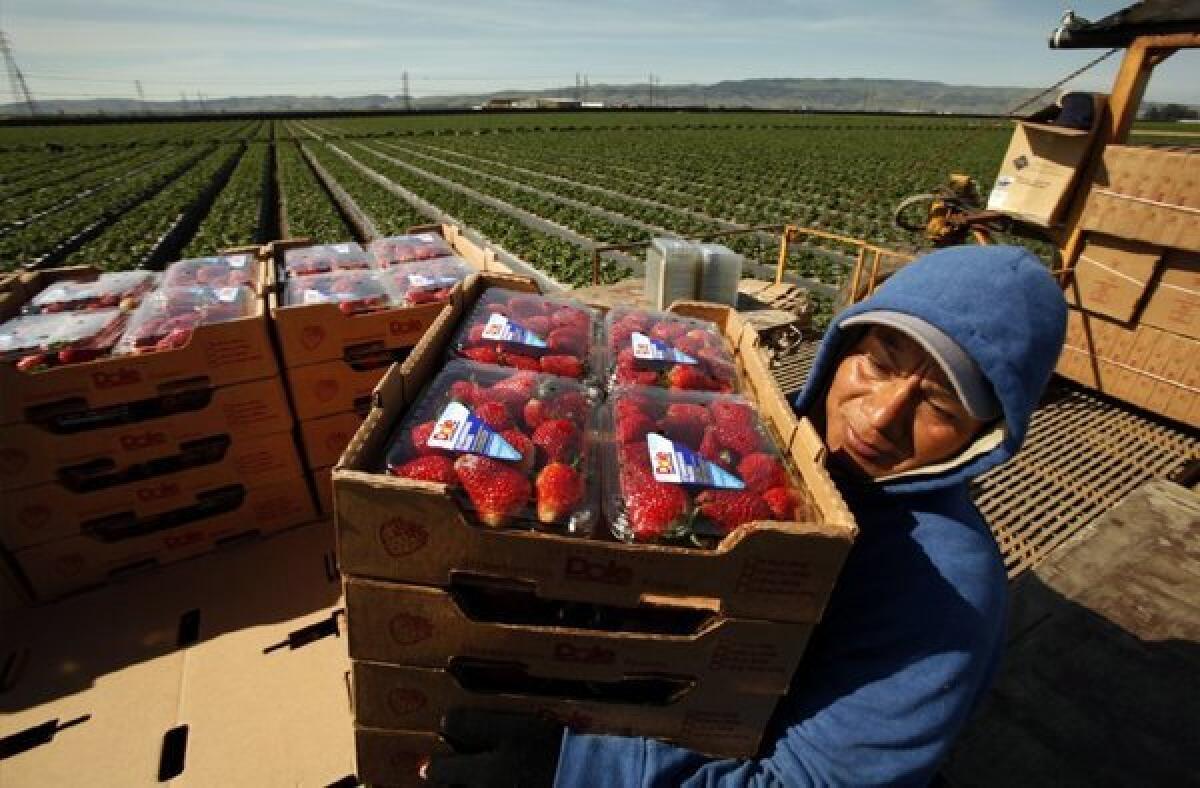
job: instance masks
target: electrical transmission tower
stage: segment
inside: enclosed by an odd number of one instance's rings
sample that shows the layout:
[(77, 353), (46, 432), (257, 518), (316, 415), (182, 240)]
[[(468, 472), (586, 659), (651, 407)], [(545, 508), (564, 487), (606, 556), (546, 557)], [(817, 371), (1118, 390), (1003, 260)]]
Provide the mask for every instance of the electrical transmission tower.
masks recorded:
[(11, 92), (15, 103), (24, 102), (29, 110), (31, 116), (36, 115), (37, 110), (35, 101), (28, 87), (23, 74), (17, 64), (6, 34), (0, 30), (0, 50), (3, 54), (7, 69)]
[(142, 108), (143, 114), (149, 114), (149, 110), (146, 106), (146, 101), (144, 91), (140, 80), (135, 80), (135, 84), (136, 88)]
[(403, 71), (403, 90), (405, 109), (406, 112), (412, 112), (412, 107), (409, 80), (409, 75), (407, 71)]

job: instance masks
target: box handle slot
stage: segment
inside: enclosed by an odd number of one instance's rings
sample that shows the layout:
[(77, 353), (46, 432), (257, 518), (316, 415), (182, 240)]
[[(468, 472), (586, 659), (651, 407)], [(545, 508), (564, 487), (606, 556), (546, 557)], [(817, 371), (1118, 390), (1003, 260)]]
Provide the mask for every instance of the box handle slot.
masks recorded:
[(158, 775), (158, 781), (162, 783), (175, 778), (184, 772), (188, 739), (189, 725), (183, 724), (164, 732), (160, 756)]
[(662, 674), (630, 674), (617, 681), (590, 681), (532, 676), (522, 663), (462, 657), (453, 657), (447, 670), (464, 690), (482, 694), (514, 694), (607, 703), (655, 706), (667, 706), (677, 702), (695, 686), (694, 678)]
[[(531, 582), (456, 572), (451, 575), (449, 594), (460, 612), (471, 621), (526, 626), (536, 626), (681, 636), (696, 635), (711, 621), (717, 609), (715, 601), (643, 596), (643, 605), (628, 607), (543, 598), (537, 595), (535, 585)], [(709, 605), (690, 606), (695, 600)]]
[[(89, 408), (86, 400), (80, 397), (67, 398), (54, 402), (26, 408), (27, 420), (54, 434), (73, 434), (90, 430), (125, 425), (185, 412), (200, 410), (208, 406), (214, 393), (212, 388), (193, 389), (174, 391), (167, 387), (166, 392), (158, 396), (122, 404), (97, 408)], [(207, 381), (206, 377), (197, 380)]]
[(242, 484), (232, 484), (199, 493), (195, 503), (147, 517), (139, 520), (134, 511), (126, 511), (89, 520), (82, 524), (82, 532), (107, 544), (181, 526), (199, 520), (235, 510), (240, 507), (245, 498), (246, 490)]
[(116, 463), (109, 457), (62, 468), (58, 473), (59, 481), (72, 492), (85, 493), (123, 484), (146, 480), (159, 476), (217, 463), (224, 457), (232, 441), (228, 433), (186, 442), (180, 445), (180, 451), (174, 454), (130, 465), (117, 473)]

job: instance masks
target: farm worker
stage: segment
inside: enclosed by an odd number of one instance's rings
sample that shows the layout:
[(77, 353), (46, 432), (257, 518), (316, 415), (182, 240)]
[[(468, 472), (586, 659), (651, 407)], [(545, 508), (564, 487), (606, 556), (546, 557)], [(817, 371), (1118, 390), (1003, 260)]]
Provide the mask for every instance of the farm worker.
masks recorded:
[(757, 759), (716, 759), (650, 739), (574, 733), (529, 717), (453, 717), (448, 726), (480, 752), (433, 761), (430, 777), (463, 784), (590, 786), (927, 785), (995, 676), (1002, 648), (1007, 589), (1006, 573), (993, 537), (969, 498), (968, 480), (1014, 456), (1022, 443), (1033, 411), (1056, 362), (1064, 339), (1066, 308), (1060, 289), (1035, 257), (1021, 248), (965, 246), (936, 251), (900, 270), (871, 297), (839, 314), (824, 337), (808, 383), (795, 405), (825, 436), (830, 468), (861, 529), (787, 696), (780, 702)]

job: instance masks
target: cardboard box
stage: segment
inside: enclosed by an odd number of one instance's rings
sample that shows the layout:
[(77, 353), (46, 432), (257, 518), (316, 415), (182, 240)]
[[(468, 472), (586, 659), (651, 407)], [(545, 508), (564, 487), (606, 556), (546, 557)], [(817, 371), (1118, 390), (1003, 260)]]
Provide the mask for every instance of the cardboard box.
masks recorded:
[(270, 378), (200, 392), (197, 409), (122, 425), (62, 434), (53, 432), (43, 426), (26, 423), (0, 425), (0, 491), (54, 481), (59, 471), (91, 463), (109, 463), (114, 470), (176, 454), (187, 445), (205, 438), (227, 434), (238, 440), (261, 437), (291, 429), (293, 421), (280, 377)]
[(1081, 384), (1187, 425), (1200, 428), (1200, 367), (1195, 361), (1200, 355), (1200, 341), (1178, 335), (1147, 325), (1132, 327), (1073, 308), (1069, 311), (1065, 344), (1056, 368), (1056, 373)]
[(0, 615), (6, 611), (21, 609), (27, 606), (30, 602), (30, 595), (14, 566), (10, 563), (11, 559), (5, 551), (0, 550)]
[(332, 476), (333, 466), (315, 469), (310, 472), (311, 479), (315, 489), (320, 513), (325, 516), (332, 516), (335, 510), (334, 504)]
[(391, 731), (355, 726), (354, 731), (357, 776), (365, 785), (395, 788), (427, 788), (429, 784), (418, 776), (420, 767), (426, 757), (432, 753), (449, 753), (453, 750), (440, 735), (427, 732), (405, 731)]
[(354, 772), (352, 719), (345, 677), (349, 665), (336, 624), (339, 584), (326, 568), (333, 541), (331, 526), (323, 524), (297, 529), (235, 549), (222, 550), (55, 603), (0, 617), (6, 648), (22, 658), (5, 677), (5, 692), (0, 694), (0, 738), (26, 745), (0, 758), (0, 784), (128, 786), (170, 783), (179, 786), (338, 785)]
[(158, 517), (173, 515), (181, 518), (202, 517), (211, 512), (235, 509), (247, 490), (301, 478), (302, 471), (292, 433), (288, 431), (254, 439), (231, 439), (219, 462), (85, 493), (73, 492), (58, 481), (10, 492), (12, 505), (0, 507), (0, 541), (11, 550), (18, 550), (58, 539), (85, 534), (108, 540), (118, 540), (121, 534), (134, 533), (145, 528), (170, 527)]
[(291, 394), (297, 420), (303, 422), (369, 407), (372, 392), (389, 368), (385, 366), (359, 369), (339, 359), (331, 361), (291, 368), (286, 371), (286, 378)]
[(1131, 321), (1148, 290), (1162, 255), (1160, 248), (1108, 236), (1090, 234), (1073, 271), (1079, 305), (1088, 311), (1122, 321)]
[(463, 686), (463, 680), (447, 670), (354, 661), (352, 671), (355, 723), (362, 727), (406, 731), (437, 732), (446, 713), (458, 707), (537, 714), (552, 717), (582, 732), (639, 735), (660, 739), (710, 755), (726, 757), (752, 756), (756, 753), (764, 729), (779, 700), (778, 696), (734, 693), (720, 683), (685, 682), (670, 691), (645, 690), (643, 696), (654, 701), (637, 703), (521, 694), (514, 692), (469, 689)]
[[(606, 611), (608, 626), (621, 627), (619, 616), (632, 625), (641, 612), (641, 626), (658, 632), (633, 629), (590, 629), (570, 623), (540, 626), (473, 619), (452, 593), (442, 589), (345, 578), (349, 654), (353, 659), (434, 668), (448, 668), (455, 657), (490, 659), (519, 663), (538, 676), (613, 682), (627, 676), (652, 673), (686, 675), (718, 685), (734, 693), (785, 694), (810, 634), (811, 625), (725, 618), (706, 611), (644, 605), (636, 610)], [(529, 615), (533, 600), (510, 596), (508, 618)], [(663, 632), (671, 623), (692, 630), (687, 634)], [(562, 608), (551, 604), (539, 604), (540, 609)], [(487, 586), (476, 589), (476, 594), (487, 595)]]
[(247, 489), (238, 509), (186, 524), (115, 541), (104, 541), (89, 535), (79, 535), (47, 542), (15, 552), (13, 556), (38, 598), (44, 600), (104, 582), (111, 576), (146, 567), (166, 564), (206, 552), (221, 544), (252, 535), (265, 535), (313, 520), (315, 513), (302, 476), (291, 480)]
[[(988, 210), (1004, 212), (1026, 222), (1047, 227), (1059, 222), (1072, 194), (1080, 166), (1085, 159), (1095, 134), (1095, 127), (1088, 131), (1030, 123), (1018, 122), (987, 203)], [(1096, 123), (1103, 117), (1105, 97), (1097, 96)]]
[(1091, 185), (1080, 223), (1081, 228), (1157, 245), (1191, 251), (1200, 251), (1200, 152), (1194, 148), (1171, 149), (1110, 145), (1103, 152), (1102, 163)]
[(307, 465), (311, 470), (334, 465), (345, 449), (363, 421), (367, 411), (361, 413), (357, 411), (348, 411), (320, 418), (300, 422), (299, 427)]
[(462, 314), (490, 284), (528, 290), (533, 283), (485, 274), (475, 278), (464, 291), (464, 306), (444, 312), (404, 364), (394, 366), (376, 391), (376, 404), (334, 470), (340, 567), (345, 574), (424, 585), (449, 586), (456, 573), (467, 573), (525, 581), (542, 597), (631, 607), (655, 598), (687, 598), (732, 617), (811, 623), (818, 620), (857, 531), (854, 520), (823, 466), (824, 448), (809, 422), (798, 422), (771, 375), (758, 348), (758, 334), (730, 308), (679, 302), (671, 308), (683, 314), (714, 320), (734, 348), (744, 391), (758, 403), (763, 421), (773, 429), (782, 451), (788, 455), (812, 496), (815, 523), (751, 523), (737, 529), (712, 551), (669, 546), (637, 545), (536, 532), (488, 529), (471, 523), (443, 486), (386, 476), (376, 472), (392, 427), (442, 364), (444, 349)]
[(1162, 272), (1140, 316), (1141, 323), (1194, 339), (1200, 339), (1200, 255), (1174, 251), (1168, 253), (1163, 264)]
[[(151, 399), (190, 390), (227, 385), (276, 376), (279, 369), (268, 336), (264, 301), (258, 298), (253, 316), (196, 327), (188, 344), (180, 349), (136, 355), (108, 357), (85, 363), (63, 366), (36, 373), (22, 373), (11, 365), (0, 365), (0, 424), (28, 421), (40, 422), (51, 413), (83, 411)], [(0, 321), (13, 317), (28, 298), (53, 282), (91, 269), (72, 268), (40, 271), (20, 279), (20, 291), (8, 291), (8, 298), (0, 300)]]

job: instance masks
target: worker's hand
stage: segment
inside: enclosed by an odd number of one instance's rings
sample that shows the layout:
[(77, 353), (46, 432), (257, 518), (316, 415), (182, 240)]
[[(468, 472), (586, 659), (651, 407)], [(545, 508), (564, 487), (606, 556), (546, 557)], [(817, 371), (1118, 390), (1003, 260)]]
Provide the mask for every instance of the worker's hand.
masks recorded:
[(531, 715), (468, 709), (457, 709), (450, 712), (445, 719), (443, 732), (447, 741), (456, 750), (454, 754), (432, 756), (423, 774), (431, 782), (438, 785), (482, 788), (539, 788), (553, 784), (560, 751), (563, 726), (548, 719)]

